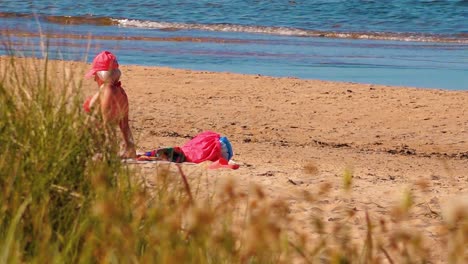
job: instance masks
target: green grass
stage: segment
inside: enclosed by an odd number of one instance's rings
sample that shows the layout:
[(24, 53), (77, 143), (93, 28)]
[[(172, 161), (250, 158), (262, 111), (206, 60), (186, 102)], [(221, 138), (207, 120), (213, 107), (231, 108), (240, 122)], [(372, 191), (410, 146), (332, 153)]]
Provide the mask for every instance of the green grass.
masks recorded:
[[(155, 186), (150, 189), (142, 187), (138, 180), (141, 175), (123, 165), (117, 156), (117, 143), (111, 130), (101, 127), (81, 110), (82, 97), (78, 73), (65, 70), (47, 60), (19, 59), (11, 56), (1, 62), (0, 83), (0, 263), (256, 263), (289, 263), (293, 260), (306, 263), (429, 263), (428, 252), (421, 242), (423, 238), (419, 232), (408, 232), (403, 229), (405, 216), (413, 205), (411, 193), (407, 193), (401, 206), (395, 208), (396, 228), (387, 229), (385, 222), (373, 223), (369, 216), (371, 212), (366, 213), (366, 233), (359, 242), (351, 240), (353, 209), (346, 210), (346, 219), (333, 226), (324, 221), (322, 215), (310, 215), (313, 234), (290, 233), (289, 207), (285, 202), (269, 199), (261, 188), (255, 187), (248, 193), (239, 191), (233, 183), (227, 183), (217, 197), (206, 200), (192, 195), (181, 179), (183, 172), (161, 170), (154, 174)], [(448, 252), (447, 263), (463, 263), (466, 259), (466, 246), (468, 242), (468, 212), (461, 210), (451, 223), (446, 223)], [(330, 187), (325, 185), (315, 193), (305, 193), (304, 198), (312, 205), (325, 198)], [(343, 178), (344, 190), (352, 190), (352, 172), (346, 171)]]

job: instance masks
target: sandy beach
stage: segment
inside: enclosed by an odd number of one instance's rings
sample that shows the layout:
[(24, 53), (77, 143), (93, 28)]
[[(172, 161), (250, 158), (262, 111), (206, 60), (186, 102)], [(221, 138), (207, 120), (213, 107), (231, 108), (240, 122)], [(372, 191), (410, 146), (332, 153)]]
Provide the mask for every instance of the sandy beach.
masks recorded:
[[(297, 221), (299, 230), (311, 230), (310, 215), (319, 212), (327, 222), (340, 221), (343, 208), (352, 206), (356, 212), (355, 224), (358, 230), (365, 231), (364, 212), (369, 210), (371, 219), (389, 218), (392, 207), (401, 202), (404, 192), (412, 190), (415, 204), (407, 223), (409, 228), (414, 227), (421, 231), (428, 240), (424, 242), (432, 251), (434, 264), (446, 258), (443, 248), (444, 242), (438, 230), (446, 204), (467, 199), (468, 189), (468, 105), (468, 93), (464, 91), (449, 91), (308, 80), (222, 73), (202, 72), (156, 67), (122, 66), (122, 82), (128, 94), (131, 106), (131, 124), (140, 152), (163, 146), (181, 145), (199, 132), (210, 130), (226, 135), (232, 142), (235, 154), (233, 159), (241, 165), (240, 169), (209, 171), (211, 177), (235, 180), (242, 188), (256, 183), (265, 188), (268, 196), (285, 200), (291, 207), (291, 214)], [(315, 192), (328, 183), (332, 185), (330, 194), (320, 202), (319, 208), (308, 203), (299, 196), (304, 190)], [(342, 182), (345, 171), (351, 172), (353, 176), (351, 195), (343, 198)], [(96, 89), (93, 82), (88, 80), (83, 85), (91, 90)], [(424, 192), (416, 186), (425, 186)]]
[[(113, 1), (112, 5), (83, 2), (46, 0), (40, 1), (1, 1), (0, 8), (0, 146), (0, 202), (1, 262), (106, 262), (217, 263), (301, 263), (468, 263), (468, 22), (468, 1), (367, 1), (131, 1)], [(114, 135), (100, 124), (99, 110), (86, 113), (81, 104), (99, 90), (95, 81), (84, 77), (95, 55), (107, 49), (116, 55), (122, 75), (120, 79), (130, 101), (129, 121), (138, 154), (160, 148), (181, 146), (201, 132), (214, 131), (230, 139), (235, 167), (213, 169), (208, 161), (201, 164), (119, 158), (112, 143)], [(126, 137), (129, 153), (133, 153), (130, 137)]]
[[(365, 213), (369, 212), (371, 220), (377, 222), (386, 218), (391, 227), (395, 206), (402, 203), (405, 193), (411, 192), (414, 204), (402, 227), (423, 234), (425, 247), (429, 249), (433, 263), (440, 263), (447, 259), (444, 231), (440, 227), (445, 219), (445, 211), (460, 202), (468, 203), (468, 92), (337, 82), (195, 71), (168, 68), (121, 65), (122, 76), (121, 81), (130, 99), (130, 122), (139, 151), (147, 151), (160, 147), (181, 145), (200, 132), (210, 130), (226, 135), (232, 143), (234, 151), (234, 161), (240, 165), (239, 170), (205, 170), (204, 164), (187, 166), (187, 170), (203, 171), (211, 183), (219, 184), (228, 180), (234, 180), (240, 188), (248, 191), (251, 185), (261, 185), (269, 198), (285, 201), (290, 207), (289, 213), (294, 223), (291, 229), (313, 234), (312, 218), (318, 215), (331, 226), (345, 221), (343, 214), (351, 207), (355, 214), (350, 223), (355, 230), (354, 239), (363, 240), (366, 230)], [(328, 194), (321, 196), (313, 203), (304, 199), (303, 192), (318, 193), (326, 187), (331, 187)], [(90, 66), (77, 62), (64, 62), (64, 69), (80, 70), (84, 73)], [(92, 80), (85, 79), (83, 85), (83, 95), (90, 95), (98, 89)], [(343, 174), (352, 174), (352, 190), (345, 194), (343, 190)], [(155, 167), (140, 165), (150, 174)], [(190, 173), (190, 177), (198, 177), (199, 173)]]

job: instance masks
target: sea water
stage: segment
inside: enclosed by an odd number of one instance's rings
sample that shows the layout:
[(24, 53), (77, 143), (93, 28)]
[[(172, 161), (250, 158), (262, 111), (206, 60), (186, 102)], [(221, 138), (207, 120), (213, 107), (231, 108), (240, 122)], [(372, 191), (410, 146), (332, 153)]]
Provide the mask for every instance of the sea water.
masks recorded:
[(121, 64), (131, 64), (241, 73), (391, 85), (468, 90), (468, 1), (390, 0), (386, 1), (336, 0), (202, 1), (157, 1), (115, 0), (111, 2), (86, 0), (76, 1), (19, 1), (1, 0), (0, 5), (0, 28), (2, 45), (0, 54), (11, 53), (10, 48), (26, 56), (40, 55), (41, 43), (46, 43), (50, 56), (68, 60), (89, 60), (101, 50), (110, 50), (117, 55)]

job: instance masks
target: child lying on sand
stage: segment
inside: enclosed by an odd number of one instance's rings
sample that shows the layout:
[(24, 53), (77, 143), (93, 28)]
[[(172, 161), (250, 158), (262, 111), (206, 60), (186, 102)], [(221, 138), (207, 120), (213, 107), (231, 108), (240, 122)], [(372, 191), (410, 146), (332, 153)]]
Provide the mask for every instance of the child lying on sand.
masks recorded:
[(129, 126), (128, 119), (129, 109), (128, 98), (125, 91), (121, 86), (121, 82), (119, 81), (121, 74), (118, 62), (115, 56), (110, 51), (103, 51), (96, 56), (93, 61), (91, 70), (87, 73), (85, 77), (89, 78), (94, 76), (94, 79), (98, 85), (99, 91), (93, 96), (88, 98), (83, 106), (86, 112), (91, 112), (91, 110), (98, 102), (100, 112), (102, 115), (105, 126), (106, 125), (114, 126), (118, 124), (122, 135), (123, 141), (121, 145), (120, 156), (123, 158), (132, 158), (136, 157), (136, 152), (133, 137)]
[(235, 169), (240, 168), (238, 164), (229, 163), (233, 155), (233, 152), (231, 144), (227, 138), (223, 137), (219, 134), (211, 131), (206, 131), (197, 135), (181, 147), (173, 147), (161, 148), (151, 151), (139, 156), (138, 160), (142, 161), (161, 160), (169, 161), (178, 163), (187, 162), (200, 163), (206, 161), (210, 161), (214, 162), (210, 165), (210, 169), (225, 168)]

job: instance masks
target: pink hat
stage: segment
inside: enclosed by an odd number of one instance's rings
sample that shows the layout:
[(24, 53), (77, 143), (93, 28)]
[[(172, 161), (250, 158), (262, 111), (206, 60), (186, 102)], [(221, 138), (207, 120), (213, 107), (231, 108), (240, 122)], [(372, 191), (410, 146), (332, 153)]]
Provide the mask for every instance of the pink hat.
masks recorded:
[(119, 68), (119, 65), (116, 57), (111, 52), (107, 51), (100, 52), (94, 59), (92, 64), (92, 68), (84, 77), (89, 78), (93, 76), (99, 71), (108, 71)]

